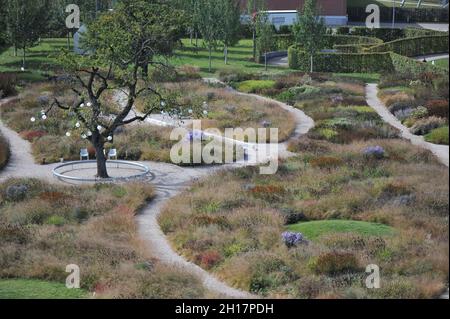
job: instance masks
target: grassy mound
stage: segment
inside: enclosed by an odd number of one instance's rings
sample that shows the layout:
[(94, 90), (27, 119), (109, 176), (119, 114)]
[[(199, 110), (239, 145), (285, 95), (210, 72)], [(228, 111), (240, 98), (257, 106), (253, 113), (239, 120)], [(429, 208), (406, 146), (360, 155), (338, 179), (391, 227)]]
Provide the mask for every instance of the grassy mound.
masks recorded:
[(324, 220), (322, 221), (316, 221), (306, 222), (290, 225), (289, 230), (302, 233), (307, 239), (313, 240), (323, 235), (334, 233), (349, 233), (370, 236), (383, 236), (392, 235), (394, 232), (393, 228), (382, 224), (359, 221), (345, 220)]
[(8, 279), (6, 280), (0, 280), (0, 299), (73, 299), (86, 298), (88, 295), (86, 291), (81, 289), (67, 289), (64, 284), (53, 282), (24, 279)]

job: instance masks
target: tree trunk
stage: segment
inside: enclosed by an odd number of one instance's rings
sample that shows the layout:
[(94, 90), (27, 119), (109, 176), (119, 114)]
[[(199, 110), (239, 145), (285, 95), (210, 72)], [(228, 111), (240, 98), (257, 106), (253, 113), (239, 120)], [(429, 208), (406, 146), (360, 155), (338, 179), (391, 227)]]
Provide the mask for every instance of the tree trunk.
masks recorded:
[(67, 48), (70, 52), (70, 47), (71, 43), (70, 38), (70, 31), (68, 31), (67, 34)]
[(213, 72), (212, 71), (212, 48), (210, 44), (209, 49), (209, 73)]
[(24, 45), (23, 50), (22, 62), (22, 66), (25, 70), (26, 64), (26, 48)]
[(17, 46), (18, 45), (14, 44), (14, 56), (17, 57), (18, 55), (18, 51)]
[(229, 64), (228, 63), (228, 48), (225, 44), (224, 53), (225, 61), (225, 65)]
[(199, 33), (195, 32), (195, 46), (198, 47), (198, 34)]
[(311, 54), (310, 59), (310, 73), (313, 73), (313, 54)]
[(106, 161), (106, 157), (104, 153), (104, 146), (105, 145), (100, 142), (99, 142), (95, 144), (94, 145), (96, 153), (97, 163), (97, 177), (100, 178), (109, 178), (109, 176), (107, 172)]
[(252, 37), (253, 41), (253, 58), (256, 62), (256, 50), (257, 52), (256, 43), (256, 31), (254, 27), (253, 29), (253, 33)]
[(266, 51), (264, 55), (265, 57), (265, 69), (267, 72), (268, 67), (267, 58), (267, 53)]

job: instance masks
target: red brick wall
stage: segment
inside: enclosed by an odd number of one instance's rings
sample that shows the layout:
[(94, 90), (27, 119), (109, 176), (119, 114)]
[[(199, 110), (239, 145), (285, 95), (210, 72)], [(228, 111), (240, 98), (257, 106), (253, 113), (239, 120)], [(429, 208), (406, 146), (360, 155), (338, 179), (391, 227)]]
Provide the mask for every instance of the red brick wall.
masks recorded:
[[(334, 16), (347, 16), (347, 0), (317, 0), (317, 4), (320, 9), (321, 15)], [(296, 10), (304, 5), (304, 0), (267, 0), (267, 4), (268, 10)], [(244, 9), (246, 7), (246, 0), (242, 0)]]

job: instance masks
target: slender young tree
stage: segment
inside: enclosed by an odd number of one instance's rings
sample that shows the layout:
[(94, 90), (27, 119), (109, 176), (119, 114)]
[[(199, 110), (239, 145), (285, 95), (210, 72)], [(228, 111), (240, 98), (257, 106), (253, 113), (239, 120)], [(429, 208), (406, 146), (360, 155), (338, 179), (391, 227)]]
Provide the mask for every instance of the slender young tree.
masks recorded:
[(247, 13), (249, 21), (248, 22), (252, 31), (253, 49), (253, 59), (256, 59), (257, 51), (256, 35), (256, 31), (257, 17), (259, 12), (265, 10), (266, 6), (266, 0), (248, 0), (247, 3)]
[(267, 64), (267, 53), (273, 49), (274, 43), (274, 31), (272, 23), (271, 23), (267, 12), (261, 11), (257, 17), (256, 29), (257, 41), (258, 52), (263, 53), (264, 55), (265, 70), (267, 70), (268, 65)]
[(196, 15), (198, 19), (198, 27), (203, 39), (203, 41), (206, 46), (208, 50), (209, 56), (209, 72), (212, 72), (212, 51), (217, 45), (220, 40), (222, 33), (222, 24), (223, 13), (221, 9), (223, 0), (198, 0), (198, 6), (196, 9)]
[(241, 17), (240, 0), (223, 0), (221, 4), (222, 4), (222, 13), (223, 11), (222, 20), (222, 32), (220, 38), (221, 41), (224, 46), (224, 54), (225, 64), (228, 64), (228, 48), (238, 43), (239, 41), (239, 31), (241, 23)]
[(317, 5), (316, 0), (306, 0), (303, 9), (298, 11), (298, 15), (297, 22), (293, 25), (293, 30), (296, 41), (296, 43), (300, 44), (309, 55), (310, 57), (310, 72), (312, 73), (314, 69), (314, 57), (319, 51), (323, 49), (325, 45), (324, 40), (324, 36), (326, 33), (326, 27), (323, 19), (319, 17), (320, 14)]
[[(65, 105), (55, 98), (47, 110), (46, 115), (54, 106), (67, 111), (69, 115), (74, 116), (77, 123), (76, 127), (81, 137), (86, 139), (95, 147), (97, 162), (97, 178), (108, 178), (106, 163), (106, 158), (104, 154), (105, 144), (113, 141), (116, 129), (137, 121), (144, 121), (151, 113), (163, 111), (172, 114), (179, 114), (180, 109), (172, 103), (170, 98), (164, 96), (154, 83), (149, 82), (148, 77), (142, 76), (142, 71), (147, 65), (156, 68), (167, 68), (165, 57), (169, 57), (178, 45), (185, 25), (185, 21), (182, 12), (160, 1), (131, 0), (122, 0), (113, 11), (101, 14), (97, 20), (89, 24), (87, 33), (84, 38), (83, 45), (92, 53), (82, 57), (67, 51), (63, 51), (60, 56), (61, 62), (77, 84), (73, 86), (76, 101), (71, 105)], [(108, 114), (107, 106), (102, 104), (102, 97), (106, 91), (118, 89), (126, 92), (127, 98), (125, 105), (117, 114)], [(147, 103), (143, 114), (134, 114), (133, 107), (135, 100), (145, 94)]]
[(22, 67), (25, 68), (26, 60), (26, 49), (35, 44), (48, 29), (51, 11), (49, 9), (51, 0), (6, 0), (6, 20), (8, 36), (14, 46), (16, 55), (19, 48), (22, 50)]

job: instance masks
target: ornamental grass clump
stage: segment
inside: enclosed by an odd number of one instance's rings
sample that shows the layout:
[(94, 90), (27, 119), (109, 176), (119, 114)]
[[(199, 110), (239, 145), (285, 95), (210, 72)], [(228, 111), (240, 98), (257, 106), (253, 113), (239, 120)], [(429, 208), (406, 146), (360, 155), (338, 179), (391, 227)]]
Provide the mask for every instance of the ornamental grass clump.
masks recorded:
[(363, 153), (365, 157), (369, 158), (382, 159), (385, 157), (385, 150), (380, 146), (370, 146), (365, 149)]
[(304, 238), (303, 234), (294, 232), (291, 232), (287, 231), (289, 232), (285, 232), (282, 234), (282, 238), (285, 244), (288, 248), (292, 248), (295, 247), (300, 244), (307, 243), (306, 239)]

